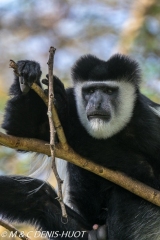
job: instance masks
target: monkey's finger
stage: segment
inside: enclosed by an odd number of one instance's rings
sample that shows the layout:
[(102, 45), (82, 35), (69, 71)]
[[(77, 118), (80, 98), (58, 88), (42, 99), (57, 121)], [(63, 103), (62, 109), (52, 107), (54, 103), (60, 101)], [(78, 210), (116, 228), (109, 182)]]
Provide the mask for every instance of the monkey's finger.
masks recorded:
[(106, 225), (102, 225), (104, 226), (100, 226), (97, 230), (97, 240), (107, 240), (107, 229)]
[(107, 240), (107, 229), (106, 225), (102, 225), (104, 226), (97, 227), (99, 228), (95, 230), (91, 230), (88, 234), (88, 240)]
[(44, 92), (46, 96), (48, 96), (48, 92), (49, 94), (48, 89), (44, 89)]
[(48, 80), (47, 79), (43, 79), (42, 82), (43, 84), (48, 86), (49, 84)]
[(19, 78), (19, 82), (21, 91), (25, 94), (28, 93), (28, 92), (30, 89), (29, 85), (27, 84), (23, 76), (20, 76)]
[(88, 234), (88, 240), (99, 240), (97, 238), (96, 231), (95, 230), (91, 230)]
[(53, 102), (53, 103), (56, 107), (57, 105), (57, 101), (54, 97)]
[(23, 76), (19, 76), (19, 82), (20, 84), (24, 84), (24, 80)]

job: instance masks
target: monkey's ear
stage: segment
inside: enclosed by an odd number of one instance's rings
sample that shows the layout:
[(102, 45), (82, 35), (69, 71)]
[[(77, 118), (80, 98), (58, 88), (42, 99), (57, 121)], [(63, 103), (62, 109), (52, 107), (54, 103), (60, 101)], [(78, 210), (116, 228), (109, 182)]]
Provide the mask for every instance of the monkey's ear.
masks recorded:
[(120, 80), (127, 81), (132, 83), (136, 86), (138, 87), (141, 81), (141, 71), (138, 63), (134, 60), (127, 56), (120, 54), (115, 54), (106, 62), (108, 69), (108, 78), (120, 81)]
[(72, 76), (73, 82), (82, 81), (84, 81), (89, 80), (89, 76), (91, 71), (98, 65), (102, 62), (102, 61), (95, 56), (88, 54), (89, 55), (85, 55), (78, 59), (72, 68), (71, 74)]

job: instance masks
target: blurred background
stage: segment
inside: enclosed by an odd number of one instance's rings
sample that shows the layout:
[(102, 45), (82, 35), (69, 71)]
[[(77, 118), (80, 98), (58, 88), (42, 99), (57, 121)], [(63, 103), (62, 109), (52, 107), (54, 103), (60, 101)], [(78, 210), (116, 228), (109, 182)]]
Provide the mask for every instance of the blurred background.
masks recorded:
[[(8, 97), (7, 94), (9, 88), (13, 81), (13, 76), (12, 69), (9, 69), (9, 60), (12, 59), (15, 61), (24, 59), (35, 60), (41, 64), (44, 77), (47, 72), (48, 53), (50, 46), (54, 46), (57, 50), (56, 51), (54, 63), (54, 72), (64, 83), (66, 87), (71, 85), (71, 81), (70, 70), (75, 61), (83, 54), (91, 53), (102, 59), (106, 60), (113, 54), (117, 52), (127, 54), (138, 61), (142, 70), (142, 75), (143, 81), (142, 88), (142, 92), (155, 101), (160, 103), (160, 0), (84, 0), (86, 1), (62, 0), (0, 0), (0, 122), (3, 119), (4, 107)], [(10, 148), (1, 147), (0, 156), (0, 174), (27, 174), (30, 167), (28, 156), (20, 154)]]

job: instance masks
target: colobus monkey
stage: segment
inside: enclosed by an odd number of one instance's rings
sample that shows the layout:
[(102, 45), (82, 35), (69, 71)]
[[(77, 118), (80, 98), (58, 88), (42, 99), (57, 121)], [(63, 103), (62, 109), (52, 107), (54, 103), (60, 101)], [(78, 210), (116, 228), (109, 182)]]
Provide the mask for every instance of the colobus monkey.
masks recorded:
[[(159, 106), (140, 93), (139, 86), (141, 81), (140, 70), (137, 62), (124, 55), (116, 54), (107, 61), (103, 61), (92, 55), (82, 56), (75, 64), (72, 69), (73, 87), (65, 90), (63, 85), (58, 78), (54, 76), (55, 86), (55, 104), (69, 144), (77, 153), (86, 158), (105, 167), (123, 172), (129, 176), (147, 184), (156, 189), (160, 189), (160, 123)], [(42, 180), (19, 177), (12, 177), (0, 176), (0, 183), (1, 194), (0, 199), (0, 214), (9, 219), (29, 222), (38, 225), (42, 230), (55, 231), (72, 230), (76, 231), (91, 230), (94, 223), (102, 226), (96, 231), (86, 232), (84, 236), (80, 235), (78, 239), (104, 240), (155, 240), (160, 239), (160, 208), (150, 203), (114, 184), (94, 174), (69, 163), (65, 163), (66, 168), (65, 189), (66, 194), (65, 199), (69, 218), (67, 224), (61, 223), (61, 211), (54, 191), (46, 182), (42, 185)], [(13, 84), (10, 89), (11, 98), (7, 104), (3, 127), (8, 134), (23, 137), (36, 138), (49, 141), (49, 130), (47, 112), (47, 107), (35, 92), (28, 87), (35, 81), (40, 85), (41, 68), (37, 62), (24, 60), (18, 62), (18, 69), (21, 75), (20, 79), (16, 76)], [(35, 193), (30, 195), (30, 192), (41, 185), (43, 186)], [(47, 78), (42, 82), (48, 84)], [(75, 235), (71, 239), (77, 239)], [(55, 235), (49, 238), (54, 239)], [(64, 239), (60, 237), (56, 239)]]

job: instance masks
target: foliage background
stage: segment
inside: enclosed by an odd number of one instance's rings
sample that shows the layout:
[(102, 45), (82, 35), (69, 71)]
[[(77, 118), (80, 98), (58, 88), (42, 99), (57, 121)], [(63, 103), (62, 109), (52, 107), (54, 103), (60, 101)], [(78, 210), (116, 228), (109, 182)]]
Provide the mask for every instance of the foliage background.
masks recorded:
[[(160, 17), (160, 0), (154, 0), (78, 0), (79, 1), (70, 0), (0, 0), (0, 96), (0, 121), (2, 121), (4, 110), (4, 106), (7, 99), (7, 93), (10, 85), (12, 84), (13, 78), (12, 70), (8, 68), (9, 63), (9, 59), (18, 60), (25, 59), (36, 60), (41, 64), (44, 78), (47, 71), (48, 50), (51, 45), (57, 48), (55, 59), (54, 72), (67, 86), (71, 85), (71, 77), (70, 73), (72, 65), (81, 55), (89, 53), (94, 54), (98, 57), (104, 59), (108, 59), (113, 53), (118, 52), (124, 53), (129, 55), (138, 61), (142, 70), (143, 83), (142, 86), (142, 92), (157, 102), (160, 102), (159, 92), (160, 93)], [(13, 150), (1, 146), (0, 157), (0, 174), (20, 174), (27, 173), (30, 166), (28, 156), (17, 153)]]

